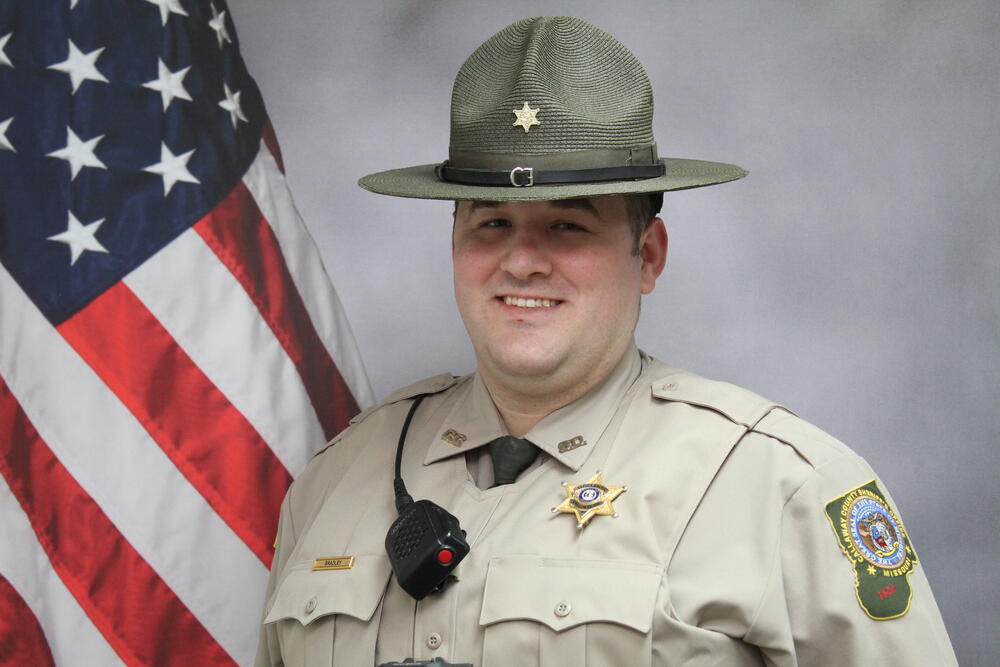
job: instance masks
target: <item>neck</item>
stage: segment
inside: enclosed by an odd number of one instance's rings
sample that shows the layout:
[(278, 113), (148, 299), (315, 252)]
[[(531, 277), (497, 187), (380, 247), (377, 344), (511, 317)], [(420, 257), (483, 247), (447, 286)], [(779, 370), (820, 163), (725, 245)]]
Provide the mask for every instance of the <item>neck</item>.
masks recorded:
[(484, 377), (484, 382), (503, 421), (509, 433), (516, 437), (522, 437), (545, 417), (560, 408), (571, 403), (584, 394), (569, 393), (561, 395), (546, 394), (542, 395), (533, 395), (515, 391), (503, 385), (492, 384)]
[(522, 437), (544, 418), (553, 412), (577, 400), (597, 386), (612, 372), (630, 347), (620, 356), (596, 367), (588, 377), (576, 379), (572, 382), (553, 382), (548, 378), (514, 378), (498, 377), (480, 368), (480, 375), (509, 433), (516, 437)]

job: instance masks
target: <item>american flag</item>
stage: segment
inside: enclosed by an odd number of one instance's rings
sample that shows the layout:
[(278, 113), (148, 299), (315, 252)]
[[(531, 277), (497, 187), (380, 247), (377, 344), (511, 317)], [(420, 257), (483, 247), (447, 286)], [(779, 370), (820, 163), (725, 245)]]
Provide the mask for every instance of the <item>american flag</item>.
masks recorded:
[(240, 58), (236, 36), (225, 0), (14, 0), (0, 6), (0, 664), (146, 665), (251, 663), (280, 502), (290, 482), (317, 449), (373, 397), (336, 295), (288, 194), (276, 141), (257, 88)]

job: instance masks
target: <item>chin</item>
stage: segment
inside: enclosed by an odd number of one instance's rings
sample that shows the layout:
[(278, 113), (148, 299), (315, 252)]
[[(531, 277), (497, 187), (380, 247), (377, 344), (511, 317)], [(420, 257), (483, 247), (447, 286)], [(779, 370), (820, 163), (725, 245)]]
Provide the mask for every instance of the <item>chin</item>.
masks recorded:
[(506, 375), (525, 378), (540, 378), (552, 374), (559, 366), (558, 356), (551, 351), (533, 350), (505, 350), (490, 355), (495, 368)]

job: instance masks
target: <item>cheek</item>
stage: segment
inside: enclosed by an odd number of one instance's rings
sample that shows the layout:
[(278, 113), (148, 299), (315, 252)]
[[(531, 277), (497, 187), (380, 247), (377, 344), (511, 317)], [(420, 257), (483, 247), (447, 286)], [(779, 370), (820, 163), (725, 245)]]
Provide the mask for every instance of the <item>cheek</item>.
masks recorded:
[(491, 264), (495, 263), (493, 257), (494, 253), (490, 251), (488, 247), (466, 241), (452, 246), (453, 269), (456, 275), (478, 276), (488, 271)]
[(594, 255), (576, 263), (573, 270), (575, 275), (594, 292), (609, 300), (620, 299), (634, 295), (637, 300), (641, 287), (641, 261), (629, 255), (626, 259), (619, 254), (595, 253)]
[(466, 261), (456, 261), (453, 266), (453, 276), (456, 295), (470, 294), (478, 289), (481, 289), (484, 282), (486, 273), (481, 265)]
[(608, 271), (602, 275), (601, 295), (605, 312), (614, 322), (612, 326), (616, 323), (625, 326), (634, 326), (634, 320), (638, 312), (638, 306), (641, 296), (641, 276), (637, 263), (619, 264), (617, 271)]
[(464, 249), (455, 249), (453, 253), (453, 279), (455, 296), (460, 310), (464, 311), (470, 304), (480, 301), (485, 286), (492, 273), (489, 261), (483, 254), (471, 252)]

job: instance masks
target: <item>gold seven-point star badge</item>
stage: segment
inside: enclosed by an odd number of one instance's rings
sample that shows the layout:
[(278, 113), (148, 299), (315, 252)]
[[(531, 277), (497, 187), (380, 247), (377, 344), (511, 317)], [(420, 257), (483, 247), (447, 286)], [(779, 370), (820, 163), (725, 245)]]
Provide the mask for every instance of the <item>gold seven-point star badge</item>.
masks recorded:
[(562, 486), (566, 489), (567, 497), (558, 507), (551, 508), (553, 513), (561, 512), (575, 514), (577, 519), (577, 528), (582, 529), (596, 515), (610, 516), (617, 518), (618, 514), (614, 509), (611, 503), (628, 489), (624, 486), (619, 487), (606, 485), (599, 470), (590, 480), (582, 484), (572, 484), (564, 482)]
[(518, 119), (511, 125), (522, 127), (527, 134), (532, 126), (542, 124), (537, 120), (536, 116), (540, 109), (531, 109), (526, 101), (521, 109), (513, 109), (512, 111)]

